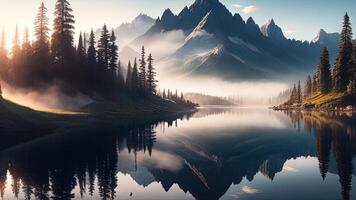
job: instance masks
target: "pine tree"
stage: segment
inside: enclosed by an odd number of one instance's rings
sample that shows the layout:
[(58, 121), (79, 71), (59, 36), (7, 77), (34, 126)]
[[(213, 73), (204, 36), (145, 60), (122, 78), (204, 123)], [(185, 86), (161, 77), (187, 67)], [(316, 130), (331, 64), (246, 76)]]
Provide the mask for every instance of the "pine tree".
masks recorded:
[(96, 56), (96, 51), (95, 44), (96, 44), (94, 32), (92, 29), (90, 33), (89, 44), (87, 56), (88, 62), (91, 65), (95, 65), (97, 63)]
[(1, 36), (0, 41), (0, 65), (1, 69), (5, 69), (4, 68), (7, 64), (8, 59), (7, 55), (6, 42), (5, 31), (3, 27)]
[(20, 43), (20, 39), (18, 30), (18, 26), (16, 26), (15, 33), (13, 40), (12, 55), (12, 59), (14, 62), (18, 61), (18, 60), (20, 56), (21, 50)]
[(130, 90), (131, 90), (132, 84), (131, 85), (132, 77), (132, 70), (131, 61), (128, 62), (127, 73), (126, 78), (126, 82), (125, 84), (127, 89)]
[(84, 62), (85, 57), (85, 53), (83, 41), (82, 33), (80, 33), (78, 42), (77, 53), (78, 59), (80, 62)]
[(29, 32), (27, 27), (26, 27), (24, 32), (22, 45), (21, 58), (22, 67), (31, 65), (30, 64), (30, 59), (32, 56), (32, 48), (29, 36)]
[(348, 74), (350, 66), (349, 65), (351, 57), (352, 51), (352, 30), (350, 20), (348, 14), (346, 13), (344, 17), (343, 28), (340, 37), (339, 53), (336, 60), (335, 68), (333, 76), (334, 88), (334, 90), (338, 92), (342, 92), (346, 90), (346, 87), (349, 82), (349, 78)]
[(147, 61), (148, 62), (147, 71), (147, 88), (149, 93), (152, 94), (156, 94), (156, 87), (157, 87), (155, 78), (156, 74), (155, 69), (153, 65), (153, 59), (152, 54), (149, 54)]
[(85, 31), (83, 34), (83, 42), (84, 56), (84, 57), (88, 56), (86, 55), (87, 53), (87, 42), (88, 44), (87, 38), (87, 34)]
[(313, 78), (312, 87), (312, 93), (314, 94), (318, 92), (318, 81), (317, 74), (314, 74)]
[(47, 16), (46, 17), (47, 9), (42, 1), (40, 8), (39, 6), (37, 16), (36, 14), (34, 34), (35, 40), (33, 45), (33, 49), (35, 61), (37, 63), (42, 60), (43, 61), (49, 61), (49, 30), (48, 26), (49, 20)]
[(137, 92), (139, 85), (138, 71), (137, 62), (137, 61), (135, 57), (134, 64), (132, 73), (132, 77), (130, 78), (132, 78), (131, 85), (132, 86), (131, 91), (135, 93), (136, 92)]
[(118, 46), (116, 44), (116, 37), (113, 29), (110, 37), (109, 50), (110, 55), (109, 56), (109, 68), (113, 70), (115, 70), (117, 68), (118, 54)]
[(106, 68), (110, 67), (109, 66), (109, 60), (110, 52), (109, 48), (110, 44), (110, 39), (109, 32), (106, 25), (104, 25), (102, 29), (101, 35), (98, 44), (98, 50), (97, 54), (98, 58), (98, 63)]
[(74, 22), (74, 17), (71, 13), (74, 11), (70, 7), (70, 3), (66, 0), (57, 0), (55, 6), (55, 17), (54, 21), (52, 38), (51, 43), (51, 51), (54, 63), (62, 64), (69, 64), (73, 61), (74, 55), (75, 50), (73, 46), (74, 25), (75, 21)]
[(350, 80), (356, 81), (356, 40), (354, 40), (353, 43), (353, 53), (352, 58), (350, 62)]
[(162, 98), (165, 99), (166, 99), (166, 92), (164, 88), (162, 95)]
[(117, 79), (119, 87), (119, 88), (123, 88), (125, 84), (125, 78), (124, 80), (123, 70), (121, 65), (121, 61), (119, 61), (117, 67)]
[(6, 29), (2, 28), (2, 32), (0, 40), (0, 51), (5, 54), (7, 54), (6, 45), (6, 41), (5, 30)]
[(48, 26), (49, 20), (47, 16), (46, 17), (47, 12), (47, 8), (45, 6), (43, 2), (42, 2), (40, 7), (39, 7), (37, 15), (36, 14), (35, 25), (34, 33), (35, 39), (35, 44), (36, 48), (39, 48), (44, 46), (48, 46), (49, 42), (49, 30)]
[(144, 45), (142, 48), (141, 55), (139, 71), (139, 87), (142, 93), (145, 93), (147, 88), (146, 83), (146, 67), (145, 54), (145, 50)]
[(318, 89), (322, 94), (326, 94), (330, 91), (332, 84), (330, 67), (329, 58), (329, 54), (327, 48), (324, 48), (321, 55), (320, 60), (320, 62), (318, 68)]
[(302, 103), (302, 96), (301, 83), (299, 79), (298, 83), (297, 94), (297, 103)]
[(38, 80), (48, 81), (50, 78), (50, 54), (49, 31), (49, 27), (48, 29), (49, 20), (47, 16), (47, 9), (43, 3), (41, 3), (36, 16), (34, 24), (34, 35), (33, 50), (31, 67), (31, 71), (28, 75), (29, 81), (33, 81), (32, 84), (37, 84)]
[(295, 83), (291, 93), (290, 100), (290, 102), (289, 100), (290, 104), (292, 104), (296, 103), (297, 97), (297, 89)]
[(305, 82), (304, 92), (304, 96), (307, 97), (311, 96), (312, 92), (312, 86), (313, 88), (312, 84), (312, 80), (310, 75), (308, 75)]

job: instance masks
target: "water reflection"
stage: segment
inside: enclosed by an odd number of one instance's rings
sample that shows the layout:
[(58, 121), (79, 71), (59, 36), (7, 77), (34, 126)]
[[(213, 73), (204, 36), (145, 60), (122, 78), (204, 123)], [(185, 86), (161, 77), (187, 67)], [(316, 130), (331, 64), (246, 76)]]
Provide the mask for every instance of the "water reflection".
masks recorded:
[[(338, 114), (292, 112), (282, 113), (259, 108), (206, 108), (191, 116), (183, 117), (179, 120), (172, 119), (164, 121), (160, 120), (145, 123), (115, 124), (111, 126), (96, 124), (66, 128), (48, 136), (39, 138), (20, 145), (16, 145), (0, 151), (0, 194), (3, 199), (145, 199), (284, 199), (341, 199), (348, 200), (355, 195), (353, 180), (356, 150), (355, 117)], [(293, 197), (290, 193), (304, 187), (311, 186), (315, 192)], [(312, 181), (309, 175), (314, 167), (318, 168), (320, 181)], [(284, 179), (290, 186), (285, 192), (276, 187), (283, 183)], [(296, 173), (306, 181), (301, 184), (290, 176)], [(318, 166), (311, 165), (312, 157), (317, 158)], [(339, 178), (339, 182), (332, 180), (336, 174)], [(260, 181), (263, 176), (270, 182)], [(307, 169), (299, 166), (310, 165)], [(293, 159), (296, 164), (289, 164)], [(229, 193), (237, 190), (233, 195)]]
[(350, 199), (350, 192), (352, 184), (353, 160), (356, 154), (356, 130), (355, 132), (356, 121), (354, 117), (343, 113), (331, 113), (309, 112), (287, 112), (295, 126), (300, 128), (300, 120), (303, 120), (306, 130), (310, 133), (314, 134), (317, 140), (317, 155), (319, 164), (320, 173), (324, 181), (329, 170), (330, 155), (332, 150), (337, 167), (337, 171), (342, 190), (341, 195), (344, 200)]

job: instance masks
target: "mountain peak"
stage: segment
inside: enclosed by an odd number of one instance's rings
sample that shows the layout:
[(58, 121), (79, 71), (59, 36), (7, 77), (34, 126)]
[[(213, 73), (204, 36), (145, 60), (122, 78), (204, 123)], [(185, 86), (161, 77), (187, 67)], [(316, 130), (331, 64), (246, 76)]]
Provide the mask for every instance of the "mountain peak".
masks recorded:
[(253, 25), (255, 25), (256, 24), (253, 18), (251, 17), (250, 16), (247, 20), (246, 24)]
[(319, 43), (323, 45), (330, 43), (330, 41), (334, 41), (334, 42), (338, 41), (339, 37), (339, 33), (327, 33), (324, 29), (320, 29), (320, 30), (317, 35), (317, 36), (313, 38), (311, 42), (314, 43)]
[(131, 23), (151, 23), (153, 24), (155, 20), (149, 16), (145, 14), (141, 14), (143, 13), (140, 14), (136, 17), (135, 17)]
[(162, 21), (165, 17), (166, 18), (174, 17), (174, 15), (172, 11), (168, 8), (168, 9), (165, 10), (162, 16)]
[(160, 21), (161, 25), (166, 29), (164, 30), (170, 30), (175, 29), (178, 23), (178, 17), (174, 15), (172, 11), (170, 9), (166, 9), (163, 14)]
[(185, 17), (189, 15), (189, 10), (187, 6), (185, 6), (181, 12), (180, 12), (178, 16), (181, 17)]
[(272, 26), (275, 25), (276, 25), (274, 19), (272, 17), (268, 22), (268, 24)]
[(271, 38), (278, 41), (281, 40), (285, 39), (285, 37), (281, 28), (277, 25), (276, 26), (275, 22), (273, 18), (269, 20), (267, 20), (269, 21), (260, 28), (263, 35), (267, 37)]
[(220, 1), (218, 0), (196, 0), (193, 5), (202, 5), (212, 3), (217, 3)]

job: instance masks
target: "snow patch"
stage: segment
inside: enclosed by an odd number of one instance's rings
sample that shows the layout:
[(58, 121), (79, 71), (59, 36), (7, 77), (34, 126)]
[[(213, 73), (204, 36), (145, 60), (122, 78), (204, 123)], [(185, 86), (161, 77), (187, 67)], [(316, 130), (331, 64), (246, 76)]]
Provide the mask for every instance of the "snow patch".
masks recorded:
[(208, 39), (212, 37), (214, 35), (212, 34), (211, 34), (204, 30), (195, 30), (186, 38), (185, 42), (186, 40), (186, 42), (195, 38), (204, 38)]

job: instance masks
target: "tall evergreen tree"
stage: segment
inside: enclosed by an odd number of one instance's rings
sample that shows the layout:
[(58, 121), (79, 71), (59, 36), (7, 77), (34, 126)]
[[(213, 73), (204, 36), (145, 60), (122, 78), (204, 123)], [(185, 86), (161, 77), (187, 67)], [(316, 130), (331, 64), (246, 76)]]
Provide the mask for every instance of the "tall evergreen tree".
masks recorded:
[(346, 90), (346, 87), (349, 82), (349, 78), (348, 74), (350, 66), (349, 65), (352, 53), (352, 30), (350, 20), (348, 14), (346, 13), (344, 17), (343, 28), (340, 37), (339, 53), (336, 60), (335, 69), (333, 74), (334, 90), (338, 92), (342, 92)]
[(0, 40), (0, 51), (3, 53), (7, 54), (6, 49), (6, 41), (5, 30), (6, 29), (2, 28), (2, 32)]
[(18, 26), (16, 26), (15, 33), (13, 40), (12, 55), (12, 60), (16, 62), (19, 59), (21, 51), (20, 40), (19, 32), (18, 30)]
[(85, 53), (83, 41), (82, 33), (80, 33), (78, 43), (77, 52), (78, 60), (81, 62), (83, 62), (85, 58)]
[(87, 50), (87, 45), (88, 43), (87, 38), (87, 34), (85, 31), (83, 34), (83, 43), (84, 55), (86, 58)]
[(139, 81), (138, 72), (137, 61), (135, 57), (134, 64), (132, 74), (132, 78), (131, 76), (132, 80), (131, 83), (132, 87), (132, 91), (133, 93), (137, 92), (139, 85)]
[(126, 78), (126, 82), (125, 84), (127, 89), (130, 90), (131, 90), (132, 83), (131, 85), (132, 77), (132, 70), (131, 61), (128, 62), (127, 73)]
[(144, 45), (142, 48), (141, 55), (139, 71), (139, 87), (141, 91), (141, 92), (145, 93), (147, 88), (146, 83), (146, 65), (145, 54), (145, 50)]
[(354, 40), (353, 43), (353, 53), (350, 66), (351, 70), (350, 71), (350, 80), (356, 81), (356, 40)]
[(147, 60), (148, 64), (147, 69), (147, 88), (149, 93), (152, 94), (156, 94), (156, 82), (157, 82), (155, 78), (156, 74), (155, 69), (153, 65), (153, 58), (151, 53), (150, 53)]
[(304, 92), (304, 96), (307, 97), (309, 97), (312, 93), (312, 86), (313, 88), (312, 84), (312, 80), (310, 75), (308, 75), (305, 82)]
[(291, 94), (290, 99), (289, 103), (290, 101), (290, 104), (292, 104), (296, 103), (297, 95), (297, 89), (295, 83), (293, 87)]
[(110, 39), (109, 32), (106, 25), (104, 25), (102, 29), (100, 38), (98, 44), (97, 57), (98, 55), (98, 63), (108, 69), (109, 65), (110, 49), (109, 51), (110, 43)]
[(45, 6), (43, 2), (42, 2), (40, 8), (39, 6), (38, 12), (36, 16), (35, 23), (34, 35), (35, 39), (33, 46), (34, 50), (34, 57), (37, 57), (36, 62), (40, 60), (44, 60), (48, 61), (49, 59), (49, 30), (48, 26), (49, 20), (47, 16), (46, 17), (47, 12), (47, 8)]
[(25, 68), (25, 66), (29, 66), (31, 61), (30, 60), (32, 56), (32, 48), (29, 36), (29, 32), (27, 27), (26, 27), (24, 32), (22, 45), (21, 58), (21, 62), (22, 68)]
[(125, 81), (123, 73), (123, 70), (121, 65), (121, 61), (119, 61), (117, 67), (117, 79), (119, 88), (122, 89), (125, 85)]
[(37, 43), (37, 46), (42, 46), (46, 45), (47, 46), (49, 42), (49, 27), (48, 29), (49, 20), (47, 16), (47, 9), (44, 4), (43, 2), (42, 2), (38, 10), (38, 12), (35, 19), (35, 30), (34, 28), (35, 43)]
[(5, 31), (3, 27), (2, 32), (0, 39), (0, 65), (1, 69), (0, 70), (2, 70), (5, 68), (3, 67), (7, 65), (7, 59), (8, 61), (7, 53), (6, 42)]
[(320, 62), (318, 68), (318, 90), (323, 94), (325, 94), (329, 92), (332, 86), (332, 82), (331, 75), (329, 59), (329, 53), (326, 47), (322, 51), (321, 57), (320, 58)]
[(49, 25), (49, 20), (47, 16), (47, 9), (42, 1), (39, 8), (35, 19), (34, 26), (34, 32), (33, 53), (31, 66), (32, 70), (29, 74), (30, 78), (28, 79), (35, 85), (40, 80), (46, 80), (50, 79), (49, 73), (50, 61), (50, 51), (49, 34), (49, 30), (48, 23)]
[(96, 44), (94, 32), (95, 31), (91, 30), (90, 35), (89, 41), (89, 45), (87, 55), (88, 63), (92, 65), (96, 64), (97, 63), (96, 56), (96, 51), (95, 44)]
[(297, 103), (302, 103), (302, 96), (301, 83), (299, 79), (298, 83), (297, 94)]
[(51, 43), (51, 51), (54, 62), (60, 64), (69, 64), (73, 61), (74, 55), (73, 37), (74, 33), (74, 17), (71, 13), (73, 12), (68, 1), (69, 0), (57, 0), (55, 6), (55, 13), (54, 11), (55, 17), (53, 27), (53, 31)]
[(314, 74), (313, 78), (312, 87), (312, 93), (314, 94), (318, 92), (318, 81), (317, 74)]
[(118, 54), (118, 46), (116, 44), (116, 37), (113, 29), (110, 37), (109, 48), (109, 54), (110, 52), (109, 59), (109, 68), (115, 70), (117, 68)]

